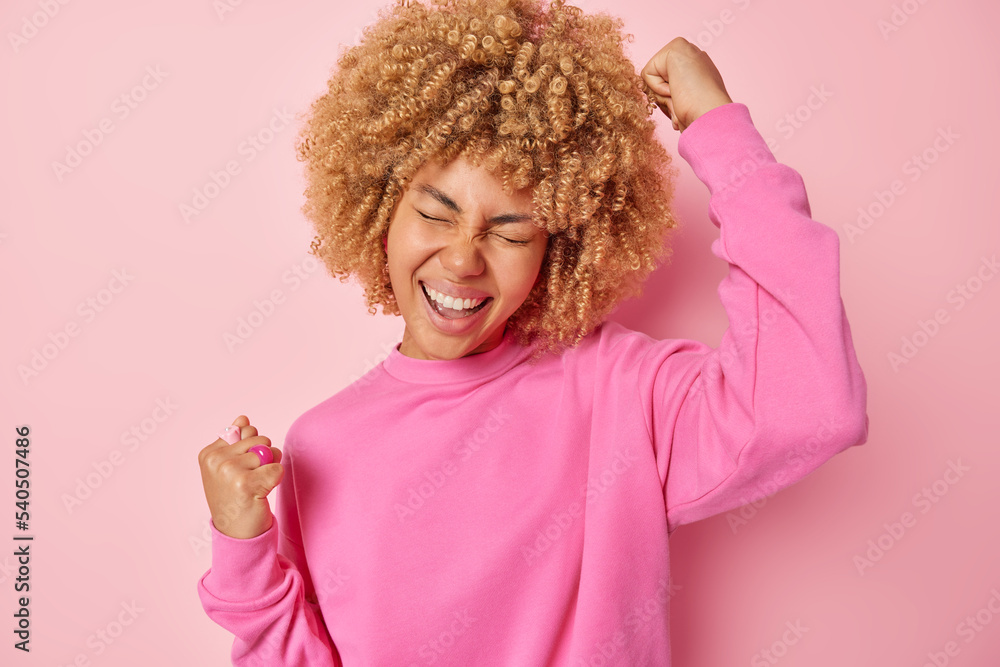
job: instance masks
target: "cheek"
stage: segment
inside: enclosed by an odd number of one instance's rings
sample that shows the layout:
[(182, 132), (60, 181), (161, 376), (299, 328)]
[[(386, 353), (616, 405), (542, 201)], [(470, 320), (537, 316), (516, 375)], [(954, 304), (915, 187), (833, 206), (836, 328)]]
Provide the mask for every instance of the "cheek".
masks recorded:
[(521, 277), (509, 285), (512, 290), (517, 292), (522, 299), (526, 297), (531, 291), (540, 281), (542, 277), (540, 272), (538, 263), (531, 261), (532, 262), (522, 263), (511, 273), (515, 273)]

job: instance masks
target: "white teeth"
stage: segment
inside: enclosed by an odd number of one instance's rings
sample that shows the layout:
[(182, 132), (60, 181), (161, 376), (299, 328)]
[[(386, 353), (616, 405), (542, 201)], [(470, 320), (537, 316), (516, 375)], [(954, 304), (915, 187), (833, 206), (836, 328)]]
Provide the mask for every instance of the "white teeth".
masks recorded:
[(425, 284), (422, 284), (428, 295), (444, 307), (450, 308), (454, 310), (462, 310), (474, 308), (483, 302), (485, 298), (473, 299), (459, 299), (450, 295), (445, 295), (434, 290)]

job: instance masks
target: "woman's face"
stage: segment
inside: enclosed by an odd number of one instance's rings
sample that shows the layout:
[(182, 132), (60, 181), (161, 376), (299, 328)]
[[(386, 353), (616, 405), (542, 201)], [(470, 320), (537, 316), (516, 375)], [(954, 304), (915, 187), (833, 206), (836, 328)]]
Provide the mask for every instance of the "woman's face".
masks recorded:
[[(387, 254), (391, 285), (406, 326), (399, 352), (409, 357), (427, 360), (448, 360), (489, 351), (501, 343), (508, 317), (519, 308), (535, 284), (547, 246), (548, 234), (534, 225), (532, 194), (530, 187), (506, 196), (501, 183), (484, 167), (474, 167), (461, 157), (444, 166), (432, 160), (417, 171), (398, 202), (389, 225)], [(431, 306), (432, 297), (445, 305)], [(472, 300), (458, 302), (448, 296)]]

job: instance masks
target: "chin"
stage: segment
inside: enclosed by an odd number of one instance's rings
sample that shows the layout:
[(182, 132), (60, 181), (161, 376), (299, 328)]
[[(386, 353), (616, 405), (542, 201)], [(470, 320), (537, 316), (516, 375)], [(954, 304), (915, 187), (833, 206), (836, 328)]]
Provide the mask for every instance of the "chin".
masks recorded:
[[(498, 327), (492, 327), (488, 333), (473, 336), (472, 332), (459, 336), (453, 336), (438, 330), (430, 323), (423, 323), (418, 336), (410, 335), (410, 355), (401, 347), (401, 353), (418, 358), (441, 360), (452, 360), (487, 351), (478, 349), (484, 346), (494, 337), (501, 338), (497, 333)], [(502, 332), (502, 326), (498, 329)]]

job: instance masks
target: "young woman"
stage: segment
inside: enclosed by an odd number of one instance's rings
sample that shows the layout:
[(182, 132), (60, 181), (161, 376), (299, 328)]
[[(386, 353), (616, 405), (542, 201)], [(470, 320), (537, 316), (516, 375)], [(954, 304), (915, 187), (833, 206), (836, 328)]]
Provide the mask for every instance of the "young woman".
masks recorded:
[[(341, 57), (326, 94), (315, 102), (298, 146), (309, 177), (305, 211), (318, 232), (312, 250), (341, 281), (354, 275), (364, 287), (369, 309), (404, 317), (404, 337), (380, 366), (295, 420), (280, 451), (242, 415), (198, 455), (214, 531), (212, 566), (197, 585), (207, 615), (236, 635), (231, 656), (235, 665), (668, 665), (669, 534), (680, 525), (732, 509), (798, 481), (836, 453), (867, 439), (866, 388), (839, 293), (839, 236), (812, 218), (801, 177), (772, 156), (744, 105), (732, 102), (709, 56), (680, 37), (667, 43), (638, 74), (622, 50), (621, 20), (553, 2), (546, 8), (534, 0), (443, 1), (427, 6), (402, 0)], [(711, 251), (731, 266), (718, 291), (731, 323), (717, 349), (692, 340), (656, 340), (604, 319), (622, 299), (635, 295), (667, 250), (673, 175), (650, 116), (659, 107), (681, 133), (677, 150), (711, 191), (709, 217), (721, 232)], [(274, 516), (266, 498), (277, 487)]]

